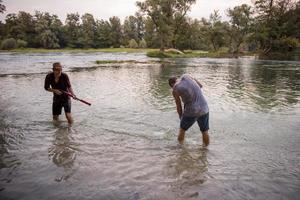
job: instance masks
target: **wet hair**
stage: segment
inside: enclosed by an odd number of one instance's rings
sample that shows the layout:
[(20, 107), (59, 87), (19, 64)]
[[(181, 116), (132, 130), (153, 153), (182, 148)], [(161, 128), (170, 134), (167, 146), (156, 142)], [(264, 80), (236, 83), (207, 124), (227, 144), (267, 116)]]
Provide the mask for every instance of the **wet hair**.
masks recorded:
[(56, 67), (61, 67), (61, 66), (60, 62), (56, 62), (54, 63), (53, 64), (53, 69)]
[(169, 77), (168, 83), (169, 81), (169, 86), (172, 87), (173, 87), (176, 82), (177, 78), (178, 77), (171, 77), (170, 79)]

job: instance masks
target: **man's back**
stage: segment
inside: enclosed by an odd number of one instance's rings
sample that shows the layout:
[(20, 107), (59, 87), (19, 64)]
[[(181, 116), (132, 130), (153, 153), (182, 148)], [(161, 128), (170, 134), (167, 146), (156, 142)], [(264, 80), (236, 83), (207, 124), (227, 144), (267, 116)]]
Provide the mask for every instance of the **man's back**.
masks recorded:
[(184, 111), (183, 115), (186, 116), (200, 116), (205, 114), (209, 111), (207, 103), (203, 95), (202, 91), (200, 87), (194, 79), (188, 75), (187, 76), (186, 74), (181, 76), (179, 81), (174, 85), (174, 90), (178, 93), (182, 100), (184, 104)]

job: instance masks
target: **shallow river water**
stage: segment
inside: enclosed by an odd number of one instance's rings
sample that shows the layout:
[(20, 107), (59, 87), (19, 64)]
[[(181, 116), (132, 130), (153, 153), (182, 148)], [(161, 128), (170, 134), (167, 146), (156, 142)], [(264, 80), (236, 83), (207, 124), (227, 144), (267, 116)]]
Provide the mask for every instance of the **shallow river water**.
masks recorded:
[[(269, 200), (280, 199), (299, 199), (300, 193), (300, 62), (270, 61), (256, 60), (252, 58), (228, 59), (208, 59), (204, 58), (164, 60), (160, 63), (154, 62), (143, 54), (111, 53), (55, 53), (35, 54), (0, 53), (0, 199), (41, 199), (71, 200), (94, 199), (106, 200), (173, 199), (257, 199)], [(177, 143), (179, 122), (174, 101), (167, 81), (170, 76), (179, 76), (185, 73), (191, 74), (203, 84), (203, 90), (210, 107), (210, 130), (211, 144), (207, 149), (202, 147), (201, 135), (196, 123), (187, 133), (184, 146)], [(63, 70), (69, 75), (74, 90), (77, 96), (92, 103), (90, 107), (77, 101), (72, 101), (72, 111), (75, 123), (69, 127), (63, 115), (59, 124), (53, 124), (51, 114), (52, 94), (43, 90), (44, 79), (52, 64), (57, 61), (62, 62)], [(97, 65), (95, 60), (136, 60), (140, 63), (125, 63)]]

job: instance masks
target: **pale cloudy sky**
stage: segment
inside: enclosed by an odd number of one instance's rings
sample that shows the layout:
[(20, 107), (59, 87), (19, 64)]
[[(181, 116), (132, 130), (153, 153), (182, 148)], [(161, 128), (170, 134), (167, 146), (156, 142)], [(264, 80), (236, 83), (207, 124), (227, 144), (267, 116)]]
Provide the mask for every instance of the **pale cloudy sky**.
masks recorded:
[[(136, 0), (3, 0), (2, 4), (3, 3), (6, 7), (6, 12), (0, 15), (0, 20), (4, 22), (5, 16), (9, 13), (16, 13), (19, 11), (25, 11), (33, 14), (35, 10), (46, 12), (58, 15), (60, 19), (64, 22), (66, 17), (66, 13), (73, 13), (77, 12), (81, 15), (85, 13), (90, 13), (97, 19), (101, 19), (108, 20), (112, 16), (118, 16), (123, 21), (126, 16), (133, 15), (138, 10), (135, 4)], [(199, 19), (203, 17), (208, 18), (210, 14), (214, 10), (218, 10), (222, 17), (223, 15), (223, 20), (226, 20), (226, 9), (245, 3), (251, 5), (251, 0), (197, 0), (197, 3), (193, 5), (191, 10), (187, 15), (193, 18), (199, 18)]]

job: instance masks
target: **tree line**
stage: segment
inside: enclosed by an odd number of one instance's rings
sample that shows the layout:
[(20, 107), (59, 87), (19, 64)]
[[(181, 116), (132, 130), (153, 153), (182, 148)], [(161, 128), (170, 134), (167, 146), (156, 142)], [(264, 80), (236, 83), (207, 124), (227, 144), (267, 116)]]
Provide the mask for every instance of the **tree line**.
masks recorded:
[[(283, 52), (293, 51), (299, 44), (300, 36), (300, 2), (293, 0), (255, 0), (252, 5), (243, 4), (227, 10), (228, 21), (223, 21), (218, 11), (214, 11), (208, 18), (194, 19), (187, 15), (196, 0), (147, 0), (135, 2), (139, 11), (133, 15), (126, 17), (122, 23), (118, 16), (111, 16), (109, 20), (95, 19), (92, 14), (86, 13), (81, 16), (77, 13), (68, 13), (64, 23), (54, 14), (36, 11), (33, 15), (23, 11), (16, 13), (7, 14), (4, 22), (0, 22), (0, 34), (1, 48), (6, 49), (26, 47), (54, 49), (59, 48), (107, 48), (111, 47), (150, 48), (159, 48), (162, 52), (166, 48), (174, 48), (182, 50), (190, 49), (195, 50), (226, 51), (233, 53), (237, 53), (243, 50), (258, 50), (265, 53), (278, 51)], [(4, 12), (6, 8), (0, 0), (0, 13)]]

